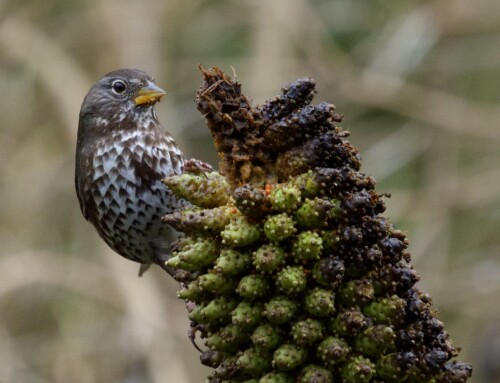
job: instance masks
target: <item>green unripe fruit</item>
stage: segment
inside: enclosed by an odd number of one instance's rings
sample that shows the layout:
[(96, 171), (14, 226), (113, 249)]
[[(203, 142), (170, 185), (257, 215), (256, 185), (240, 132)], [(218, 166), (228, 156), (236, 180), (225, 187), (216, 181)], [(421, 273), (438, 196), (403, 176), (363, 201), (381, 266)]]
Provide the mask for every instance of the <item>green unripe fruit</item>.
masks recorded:
[(297, 382), (300, 383), (333, 383), (333, 377), (331, 372), (324, 368), (320, 366), (311, 364), (303, 368), (300, 373)]
[(279, 370), (284, 371), (291, 370), (299, 366), (304, 362), (307, 357), (307, 349), (300, 346), (293, 344), (287, 343), (282, 345), (274, 352), (273, 359), (273, 367)]
[(271, 244), (267, 244), (262, 246), (253, 253), (253, 263), (257, 270), (264, 272), (271, 272), (283, 264), (285, 260), (285, 254), (283, 250), (279, 247)]
[(319, 259), (323, 248), (322, 240), (318, 233), (309, 231), (302, 232), (294, 239), (292, 250), (292, 254), (296, 262), (307, 262), (307, 261)]
[(400, 326), (404, 321), (406, 304), (404, 300), (395, 295), (388, 298), (384, 298), (378, 301), (373, 301), (362, 308), (363, 313), (371, 318), (377, 324), (382, 324)]
[(330, 254), (335, 253), (338, 249), (340, 241), (340, 237), (337, 231), (331, 229), (327, 230), (326, 229), (319, 232), (320, 235), (322, 239), (323, 243), (324, 251), (326, 254)]
[[(211, 265), (217, 258), (219, 254), (217, 243), (215, 240), (208, 238), (202, 238), (198, 237), (191, 240), (186, 241), (180, 251), (174, 252), (174, 258), (178, 257), (183, 264), (187, 263), (194, 266), (198, 269)], [(167, 265), (173, 267), (177, 267), (171, 264), (172, 258), (167, 261)], [(187, 271), (193, 271), (192, 269)]]
[(351, 280), (339, 287), (337, 298), (339, 302), (348, 307), (363, 305), (367, 303), (373, 299), (374, 295), (374, 289), (372, 284), (369, 280), (365, 279), (361, 279), (357, 280)]
[(200, 266), (196, 265), (186, 262), (182, 261), (179, 257), (180, 256), (174, 256), (170, 258), (165, 262), (165, 265), (174, 269), (181, 269), (187, 271), (193, 272), (194, 271), (198, 271), (199, 267)]
[(274, 349), (281, 341), (280, 328), (275, 325), (267, 323), (261, 325), (256, 328), (251, 336), (252, 342), (257, 346), (268, 349)]
[(211, 209), (192, 209), (177, 211), (162, 218), (163, 222), (170, 225), (179, 231), (186, 233), (203, 234), (217, 234), (230, 222), (232, 208), (225, 206), (227, 207), (219, 207)]
[(342, 337), (350, 337), (355, 335), (361, 332), (368, 327), (371, 322), (358, 310), (347, 310), (340, 313), (331, 321), (330, 326), (331, 331), (335, 334)]
[(293, 235), (296, 231), (294, 220), (289, 216), (285, 213), (274, 215), (268, 217), (264, 224), (264, 233), (269, 240), (274, 241), (281, 241)]
[(410, 366), (405, 364), (402, 354), (398, 353), (391, 353), (393, 354), (384, 355), (376, 362), (376, 366), (377, 376), (383, 379), (389, 383), (396, 383), (403, 382), (407, 379), (408, 371)]
[(394, 340), (395, 342), (395, 335), (393, 330), (391, 327), (383, 325), (376, 325), (368, 328), (354, 338), (354, 347), (356, 351), (371, 357), (379, 357), (387, 351), (391, 351), (395, 349)]
[(268, 292), (269, 288), (269, 283), (267, 278), (262, 275), (258, 274), (251, 274), (243, 277), (240, 281), (236, 290), (239, 295), (244, 298), (250, 300), (254, 300), (263, 296)]
[(202, 323), (202, 319), (203, 321), (201, 314), (203, 309), (205, 308), (207, 304), (203, 303), (199, 303), (201, 304), (198, 304), (189, 312), (188, 317), (190, 320), (196, 323)]
[(358, 356), (353, 358), (346, 364), (341, 368), (341, 377), (343, 382), (348, 383), (364, 383), (369, 382), (375, 373), (375, 365), (368, 359), (361, 356)]
[(270, 352), (268, 350), (258, 347), (254, 347), (246, 350), (243, 353), (237, 360), (237, 364), (240, 370), (243, 374), (247, 374), (252, 376), (257, 377), (261, 375), (270, 370), (272, 360)]
[(320, 321), (308, 318), (307, 319), (296, 322), (292, 325), (291, 332), (294, 342), (300, 345), (307, 345), (315, 343), (318, 340), (322, 338), (323, 334), (323, 327)]
[(257, 241), (260, 237), (260, 230), (258, 226), (249, 222), (244, 218), (240, 216), (240, 217), (233, 218), (229, 224), (225, 226), (224, 230), (221, 232), (222, 242), (224, 244), (235, 248), (239, 247), (243, 247), (251, 244)]
[(302, 196), (309, 198), (313, 198), (318, 195), (322, 193), (323, 189), (316, 179), (315, 174), (311, 169), (309, 171), (301, 174), (295, 177), (291, 180), (291, 184), (292, 184), (300, 190)]
[(325, 317), (333, 314), (335, 310), (334, 303), (334, 294), (329, 290), (319, 288), (315, 288), (310, 292), (306, 294), (304, 301), (305, 310), (309, 313), (315, 316), (321, 317)]
[(209, 208), (225, 205), (230, 197), (230, 188), (225, 178), (216, 172), (207, 173), (200, 175), (185, 172), (181, 175), (176, 175), (167, 177), (162, 181), (178, 196), (187, 200), (193, 204), (200, 207)]
[(209, 302), (201, 311), (200, 315), (200, 319), (197, 323), (208, 324), (214, 324), (225, 320), (236, 306), (238, 302), (234, 299), (231, 299), (223, 297), (218, 297)]
[(332, 216), (334, 205), (331, 201), (319, 198), (313, 199), (306, 199), (296, 212), (295, 215), (295, 219), (298, 225), (303, 228), (309, 229), (326, 227), (328, 224), (328, 218)]
[(341, 364), (346, 359), (350, 352), (350, 349), (346, 341), (340, 338), (329, 336), (323, 340), (320, 344), (317, 349), (317, 356), (328, 366), (332, 366)]
[(302, 292), (306, 288), (307, 282), (307, 277), (303, 267), (299, 266), (287, 266), (277, 274), (276, 281), (276, 285), (278, 289), (286, 294), (293, 295)]
[(239, 274), (243, 272), (249, 268), (251, 264), (251, 255), (246, 252), (241, 252), (234, 249), (225, 249), (221, 251), (219, 258), (215, 262), (214, 270), (218, 273), (229, 276), (234, 276)]
[(273, 210), (279, 212), (284, 212), (289, 213), (295, 210), (300, 205), (301, 195), (299, 189), (292, 185), (288, 184), (280, 184), (275, 186), (271, 191), (269, 198)]
[(234, 324), (230, 324), (222, 328), (219, 332), (218, 332), (209, 336), (206, 341), (206, 345), (210, 348), (217, 351), (224, 352), (233, 352), (243, 345), (248, 342), (249, 338), (249, 334), (241, 329), (242, 328)]
[(198, 283), (201, 289), (214, 293), (222, 295), (227, 295), (234, 291), (235, 287), (235, 282), (225, 277), (220, 274), (214, 273), (208, 273), (198, 277)]
[(176, 294), (178, 298), (193, 302), (200, 303), (207, 300), (208, 295), (206, 291), (200, 287), (197, 280), (194, 280)]
[(260, 320), (263, 309), (262, 304), (253, 304), (249, 302), (244, 301), (239, 303), (237, 307), (233, 310), (231, 314), (232, 318), (232, 323), (239, 326), (241, 329), (251, 328), (257, 325)]
[(233, 342), (225, 342), (222, 338), (217, 332), (216, 334), (209, 335), (205, 342), (205, 345), (211, 349), (209, 350), (213, 350), (221, 352), (232, 352), (236, 351), (237, 347), (235, 346)]
[(289, 298), (282, 296), (273, 297), (269, 302), (265, 304), (265, 310), (263, 314), (271, 323), (278, 324), (283, 324), (290, 321), (295, 315), (298, 309), (297, 303)]

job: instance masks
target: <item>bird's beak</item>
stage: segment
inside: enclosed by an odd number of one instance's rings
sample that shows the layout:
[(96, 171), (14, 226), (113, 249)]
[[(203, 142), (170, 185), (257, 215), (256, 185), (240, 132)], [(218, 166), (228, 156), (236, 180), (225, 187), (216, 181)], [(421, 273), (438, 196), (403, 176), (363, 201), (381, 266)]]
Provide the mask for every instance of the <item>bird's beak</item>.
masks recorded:
[(148, 81), (147, 85), (142, 88), (137, 92), (137, 96), (134, 99), (135, 105), (153, 104), (161, 99), (166, 93), (165, 91), (160, 88), (152, 82)]

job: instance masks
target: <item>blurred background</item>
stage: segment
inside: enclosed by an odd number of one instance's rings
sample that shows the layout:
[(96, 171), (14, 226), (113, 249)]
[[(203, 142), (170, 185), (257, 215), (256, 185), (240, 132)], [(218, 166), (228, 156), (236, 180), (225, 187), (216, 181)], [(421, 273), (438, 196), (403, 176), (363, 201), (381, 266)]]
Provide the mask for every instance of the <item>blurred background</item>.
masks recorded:
[(169, 95), (156, 107), (163, 126), (171, 132), (187, 154), (217, 165), (216, 152), (192, 99), (202, 79), (195, 65), (218, 66), (231, 75), (235, 72), (245, 91), (257, 104), (278, 93), (281, 87), (301, 77), (310, 76), (317, 80), (317, 101), (333, 102), (345, 117), (343, 126), (352, 132), (350, 141), (360, 148), (364, 163), (362, 170), (378, 179), (378, 192), (391, 192), (387, 213), (396, 227), (409, 233), (413, 262), (421, 277), (420, 288), (430, 293), (455, 343), (464, 348), (458, 359), (474, 363), (473, 383), (500, 382), (500, 1), (490, 0), (371, 0), (270, 0), (178, 0), (162, 1), (104, 0), (1, 0), (0, 5), (0, 331), (0, 382), (148, 383), (165, 382), (203, 382), (208, 370), (199, 365), (198, 354), (187, 339), (188, 322), (183, 304), (175, 298), (176, 284), (157, 268), (137, 278), (138, 266), (112, 253), (80, 215), (73, 183), (74, 149), (80, 103), (91, 84), (107, 72), (120, 67), (137, 67), (152, 73)]

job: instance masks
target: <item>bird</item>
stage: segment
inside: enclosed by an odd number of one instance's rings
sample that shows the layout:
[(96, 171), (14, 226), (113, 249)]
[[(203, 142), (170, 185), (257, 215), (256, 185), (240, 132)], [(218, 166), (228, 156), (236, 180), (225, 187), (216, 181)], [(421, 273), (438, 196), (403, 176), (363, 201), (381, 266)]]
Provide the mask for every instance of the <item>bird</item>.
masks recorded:
[(163, 130), (153, 107), (166, 94), (146, 72), (136, 69), (119, 69), (106, 74), (91, 87), (82, 103), (79, 116), (75, 162), (75, 187), (81, 211), (86, 220), (91, 223), (108, 246), (121, 256), (141, 264), (139, 276), (153, 264), (158, 264), (172, 275), (172, 270), (165, 266), (165, 262), (171, 255), (171, 246), (180, 235), (173, 228), (161, 221), (161, 217), (185, 207), (189, 203), (177, 197), (161, 180), (168, 176), (182, 174), (186, 158), (171, 135)]

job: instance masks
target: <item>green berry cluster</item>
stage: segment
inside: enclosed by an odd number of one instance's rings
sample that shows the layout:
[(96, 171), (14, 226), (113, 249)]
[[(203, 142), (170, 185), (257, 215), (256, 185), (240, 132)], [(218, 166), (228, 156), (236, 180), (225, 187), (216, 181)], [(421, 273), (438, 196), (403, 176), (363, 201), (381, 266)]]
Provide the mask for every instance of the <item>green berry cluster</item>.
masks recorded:
[(463, 383), (471, 375), (471, 366), (451, 360), (458, 353), (437, 317), (430, 298), (415, 287), (418, 277), (411, 265), (405, 235), (397, 230), (381, 215), (385, 207), (382, 197), (375, 192), (373, 179), (359, 172), (360, 162), (357, 151), (346, 139), (347, 133), (333, 124), (341, 119), (330, 104), (309, 105), (315, 87), (311, 79), (299, 80), (283, 90), (283, 94), (259, 107), (253, 107), (241, 93), (239, 86), (218, 70), (204, 72), (206, 83), (198, 93), (198, 107), (206, 117), (222, 159), (221, 167), (224, 177), (215, 172), (170, 176), (168, 185), (191, 204), (186, 210), (166, 216), (164, 221), (184, 234), (166, 266), (184, 271), (179, 297), (188, 302), (189, 316), (194, 328), (204, 341), (205, 348), (201, 356), (202, 362), (214, 368), (208, 383), (334, 383), (400, 383)]

